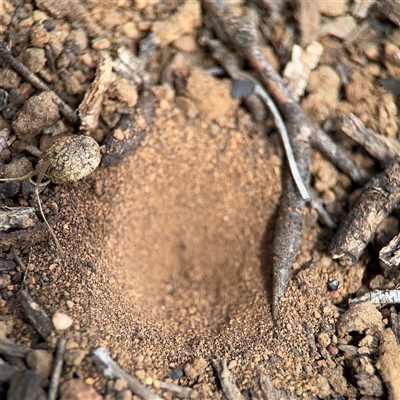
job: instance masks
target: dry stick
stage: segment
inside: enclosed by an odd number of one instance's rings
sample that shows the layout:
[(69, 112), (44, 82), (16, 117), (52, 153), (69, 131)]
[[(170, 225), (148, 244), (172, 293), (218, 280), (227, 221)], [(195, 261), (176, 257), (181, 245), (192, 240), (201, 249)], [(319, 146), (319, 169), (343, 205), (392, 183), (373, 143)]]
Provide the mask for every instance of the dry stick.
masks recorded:
[(6, 337), (0, 339), (0, 355), (3, 355), (16, 357), (21, 358), (25, 358), (26, 354), (31, 350), (29, 348), (22, 346), (16, 343), (12, 340)]
[(388, 244), (379, 251), (379, 256), (380, 262), (384, 264), (385, 266), (393, 268), (397, 268), (400, 264), (400, 233), (393, 238), (391, 240)]
[(10, 135), (11, 129), (10, 127), (6, 127), (0, 130), (0, 153), (1, 153), (7, 143), (8, 140)]
[(11, 52), (8, 48), (6, 42), (0, 42), (0, 58), (2, 58), (17, 72), (28, 82), (38, 89), (44, 91), (48, 91), (51, 93), (53, 101), (58, 105), (60, 111), (69, 122), (74, 125), (78, 124), (79, 120), (78, 114), (47, 85), (36, 75), (31, 71), (23, 64), (14, 57)]
[(98, 347), (92, 351), (93, 360), (96, 366), (101, 372), (105, 378), (110, 379), (115, 379), (120, 378), (126, 380), (128, 384), (128, 387), (133, 393), (146, 400), (163, 400), (163, 399), (149, 390), (145, 387), (137, 380), (124, 371), (112, 360), (107, 351), (104, 347)]
[(369, 301), (373, 304), (376, 304), (383, 307), (389, 304), (400, 304), (400, 287), (399, 289), (387, 290), (376, 290), (367, 293), (360, 297), (348, 300), (349, 306), (356, 304), (367, 301)]
[[(257, 42), (256, 33), (252, 24), (242, 18), (238, 18), (229, 7), (220, 2), (211, 0), (204, 0), (205, 8), (211, 12), (220, 24), (234, 46), (258, 73), (261, 81), (271, 95), (286, 119), (292, 146), (302, 180), (308, 186), (310, 175), (309, 169), (311, 152), (309, 141), (311, 133), (311, 123), (302, 111), (298, 103), (293, 100), (289, 92), (285, 87), (282, 80), (265, 58)], [(290, 172), (285, 168), (283, 175), (283, 190), (276, 228), (274, 244), (273, 271), (274, 271), (272, 313), (275, 321), (277, 317), (277, 311), (279, 300), (285, 293), (288, 285), (291, 269), (295, 255), (301, 245), (302, 227), (302, 215), (307, 204), (302, 198), (297, 190)]]
[[(299, 104), (294, 101), (289, 91), (285, 86), (282, 79), (269, 63), (261, 51), (256, 39), (257, 33), (251, 23), (235, 15), (230, 8), (220, 1), (212, 0), (203, 0), (205, 8), (213, 14), (212, 22), (217, 25), (217, 32), (223, 30), (235, 47), (258, 74), (262, 83), (272, 97), (287, 121), (293, 149), (303, 181), (308, 185), (309, 179), (310, 150), (308, 143), (310, 136), (315, 147), (358, 183), (364, 183), (367, 178), (367, 174), (350, 161), (344, 153), (319, 129), (306, 117)], [(301, 214), (305, 208), (305, 202), (300, 198), (285, 169), (283, 179), (285, 188), (283, 195), (282, 206), (279, 212), (274, 248), (276, 248), (274, 259), (274, 289), (272, 311), (275, 320), (277, 316), (277, 305), (279, 300), (285, 293), (292, 264), (296, 253), (300, 246), (301, 240)], [(290, 224), (294, 223), (295, 230)]]
[(182, 386), (181, 386), (171, 382), (161, 381), (158, 383), (160, 384), (160, 388), (161, 390), (170, 392), (174, 397), (176, 397), (184, 399), (189, 398), (191, 394), (194, 390), (188, 387)]
[[(206, 8), (213, 13), (214, 17), (212, 21), (219, 21), (235, 48), (239, 50), (241, 54), (258, 74), (262, 83), (269, 93), (286, 119), (296, 121), (297, 119), (299, 124), (303, 124), (303, 128), (311, 131), (311, 141), (313, 146), (324, 155), (341, 170), (348, 175), (357, 183), (361, 185), (366, 183), (369, 177), (365, 171), (356, 166), (336, 144), (320, 129), (306, 117), (299, 104), (293, 100), (289, 91), (285, 86), (282, 79), (279, 75), (273, 68), (261, 51), (256, 39), (256, 33), (249, 23), (235, 15), (228, 6), (224, 6), (223, 2), (212, 0), (202, 0)], [(222, 28), (218, 25), (220, 32)], [(300, 160), (296, 161), (300, 164)]]
[(337, 259), (341, 258), (346, 262), (350, 262), (354, 265), (357, 261), (372, 238), (376, 230), (380, 224), (392, 211), (396, 207), (400, 205), (400, 161), (396, 161), (392, 165), (382, 172), (374, 177), (365, 187), (363, 192), (356, 203), (340, 226), (330, 246), (329, 250), (333, 258)]
[(26, 315), (33, 326), (42, 338), (46, 340), (53, 334), (54, 330), (54, 326), (51, 319), (41, 307), (33, 299), (26, 291), (22, 289), (18, 292), (19, 299), (24, 310)]
[(370, 178), (369, 173), (352, 162), (347, 156), (333, 141), (327, 134), (313, 124), (312, 130), (311, 141), (312, 146), (322, 154), (355, 182), (362, 187)]
[(385, 167), (392, 163), (394, 160), (400, 158), (400, 145), (398, 141), (382, 135), (377, 134), (373, 131), (367, 128), (361, 120), (353, 114), (344, 115), (341, 129), (346, 135), (359, 144), (373, 157), (380, 161), (383, 167)]
[(244, 398), (237, 387), (234, 380), (231, 375), (229, 370), (227, 367), (227, 360), (213, 360), (213, 365), (217, 372), (223, 392), (225, 396), (228, 400), (244, 400)]
[(33, 176), (38, 175), (37, 181), (35, 187), (35, 195), (36, 195), (40, 211), (43, 219), (52, 237), (55, 242), (57, 249), (63, 257), (65, 254), (61, 247), (61, 246), (54, 232), (48, 222), (44, 214), (39, 194), (40, 185), (46, 172), (52, 161), (50, 158), (38, 167), (29, 173), (21, 177), (13, 178), (4, 178), (0, 179), (0, 182), (5, 181), (23, 181), (32, 177)]
[(47, 400), (56, 400), (58, 392), (62, 370), (64, 354), (65, 353), (66, 339), (60, 337), (57, 342), (56, 353), (53, 368), (53, 370), (50, 381)]
[(236, 80), (242, 80), (254, 83), (253, 93), (260, 97), (267, 106), (271, 112), (274, 120), (275, 125), (279, 133), (284, 146), (285, 152), (293, 178), (304, 201), (310, 201), (311, 198), (301, 178), (293, 153), (286, 128), (278, 109), (270, 97), (256, 79), (254, 79), (251, 75), (244, 72), (239, 69), (237, 59), (234, 55), (229, 53), (227, 49), (217, 40), (210, 40), (205, 37), (201, 38), (201, 42), (206, 44), (213, 50), (213, 56), (226, 70), (231, 77)]

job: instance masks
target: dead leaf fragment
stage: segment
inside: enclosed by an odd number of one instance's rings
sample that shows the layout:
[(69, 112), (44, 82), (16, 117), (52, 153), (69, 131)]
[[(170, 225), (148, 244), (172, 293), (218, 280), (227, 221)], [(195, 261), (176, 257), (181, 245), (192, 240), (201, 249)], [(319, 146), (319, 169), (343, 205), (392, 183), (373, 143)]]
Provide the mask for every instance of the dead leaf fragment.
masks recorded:
[(89, 133), (98, 127), (98, 121), (102, 108), (102, 104), (104, 96), (112, 80), (112, 64), (111, 59), (107, 58), (101, 61), (97, 69), (95, 79), (89, 88), (79, 108), (79, 111), (81, 119), (81, 130)]

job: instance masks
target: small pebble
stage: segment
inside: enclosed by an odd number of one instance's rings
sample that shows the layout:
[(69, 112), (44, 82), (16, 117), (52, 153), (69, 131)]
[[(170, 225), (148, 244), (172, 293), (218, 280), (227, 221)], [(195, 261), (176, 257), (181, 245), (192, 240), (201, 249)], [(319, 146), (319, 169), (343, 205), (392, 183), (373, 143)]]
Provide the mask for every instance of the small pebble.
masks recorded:
[(327, 287), (329, 291), (336, 291), (338, 289), (339, 285), (339, 280), (333, 278), (329, 278), (328, 282), (327, 283)]
[(136, 371), (135, 370), (135, 375), (140, 381), (144, 381), (145, 377), (145, 371), (141, 369)]
[(66, 365), (71, 366), (75, 366), (75, 367), (79, 366), (82, 362), (87, 353), (84, 350), (80, 349), (71, 349), (65, 353), (64, 358)]
[(29, 368), (33, 370), (41, 376), (42, 380), (47, 379), (50, 375), (51, 370), (52, 368), (53, 358), (51, 354), (45, 350), (37, 349), (29, 351), (26, 357), (26, 362)]
[(114, 385), (114, 390), (119, 392), (127, 388), (127, 381), (124, 379), (118, 378), (120, 379), (116, 379)]
[(88, 385), (79, 379), (71, 379), (61, 384), (60, 389), (60, 400), (101, 400), (104, 398), (99, 394), (97, 393), (93, 387)]
[[(122, 392), (117, 393), (117, 400), (132, 400), (132, 395), (131, 391), (126, 389), (127, 390), (120, 391)], [(135, 398), (136, 400), (136, 397)]]
[(175, 381), (176, 380), (180, 379), (183, 375), (183, 371), (182, 370), (174, 369), (171, 372), (171, 379)]
[(54, 102), (50, 93), (51, 92), (43, 92), (38, 95), (29, 98), (24, 105), (21, 110), (15, 117), (12, 123), (12, 127), (14, 131), (19, 138), (24, 140), (33, 136), (40, 134), (45, 128), (50, 126), (56, 122), (60, 117), (58, 106)]
[(56, 330), (65, 330), (69, 328), (73, 323), (73, 322), (72, 318), (67, 315), (63, 313), (55, 313), (52, 318), (54, 326)]

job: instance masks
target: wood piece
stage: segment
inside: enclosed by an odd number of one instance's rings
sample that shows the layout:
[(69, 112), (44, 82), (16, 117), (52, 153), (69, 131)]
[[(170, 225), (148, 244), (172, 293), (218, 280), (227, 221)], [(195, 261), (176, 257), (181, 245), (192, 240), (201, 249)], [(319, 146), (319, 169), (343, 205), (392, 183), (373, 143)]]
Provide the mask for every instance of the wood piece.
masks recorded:
[(269, 14), (268, 18), (268, 22), (272, 25), (276, 20), (280, 14), (282, 8), (284, 4), (284, 0), (273, 0), (275, 1), (267, 0), (261, 0), (260, 4)]
[(392, 165), (382, 172), (374, 177), (364, 188), (363, 192), (345, 219), (341, 224), (330, 246), (329, 251), (334, 259), (341, 259), (354, 265), (357, 261), (372, 238), (378, 226), (392, 211), (400, 203), (400, 161), (396, 161)]
[(25, 313), (27, 317), (36, 330), (44, 340), (48, 339), (54, 334), (55, 330), (51, 319), (41, 307), (33, 299), (24, 289), (19, 291), (18, 296)]
[(33, 207), (5, 207), (0, 207), (0, 231), (5, 231), (9, 229), (24, 229), (35, 226), (37, 224), (38, 220)]
[(14, 357), (23, 358), (27, 355), (26, 354), (31, 350), (23, 346), (19, 345), (12, 340), (5, 337), (0, 339), (0, 354), (10, 356)]
[(227, 366), (227, 360), (213, 360), (213, 365), (217, 372), (223, 392), (227, 400), (244, 400), (244, 396), (242, 395), (237, 387), (235, 382)]
[(99, 64), (96, 71), (96, 75), (94, 80), (86, 92), (83, 100), (79, 107), (79, 114), (81, 118), (81, 122), (80, 129), (90, 134), (92, 132), (98, 127), (100, 114), (102, 110), (102, 105), (104, 96), (112, 80), (112, 61), (108, 58), (104, 58)]
[(123, 379), (127, 381), (128, 387), (133, 393), (146, 400), (162, 400), (162, 398), (150, 391), (137, 380), (124, 371), (112, 360), (107, 351), (104, 347), (98, 347), (92, 351), (92, 357), (96, 367), (102, 373), (105, 378), (110, 379), (115, 379), (119, 378)]
[(8, 126), (3, 128), (0, 130), (0, 153), (4, 148), (9, 138), (11, 130), (11, 128), (12, 127)]
[(395, 313), (397, 312), (392, 312), (390, 315), (390, 325), (393, 332), (396, 338), (397, 343), (400, 347), (400, 314)]
[(314, 148), (318, 150), (322, 154), (355, 182), (362, 187), (370, 178), (369, 173), (352, 162), (348, 157), (333, 141), (325, 132), (320, 129), (314, 129), (311, 138), (311, 142)]
[(346, 135), (359, 144), (373, 157), (380, 161), (380, 162), (384, 168), (400, 157), (400, 143), (397, 141), (383, 135), (380, 135), (367, 128), (361, 120), (353, 114), (344, 115), (340, 128)]
[(394, 237), (387, 245), (380, 250), (379, 255), (380, 260), (386, 267), (391, 268), (398, 268), (400, 265), (400, 233)]
[(350, 306), (362, 302), (369, 301), (374, 304), (384, 307), (383, 306), (390, 304), (400, 304), (400, 288), (397, 289), (389, 290), (375, 290), (367, 293), (360, 297), (348, 300), (348, 303)]
[(45, 395), (44, 391), (41, 386), (42, 378), (35, 372), (27, 369), (15, 373), (10, 382), (9, 388), (7, 394), (7, 399), (18, 400), (37, 400), (41, 395)]
[(295, 400), (297, 397), (283, 390), (280, 390), (275, 387), (270, 376), (266, 374), (260, 374), (260, 385), (264, 400)]
[(381, 0), (377, 2), (377, 8), (379, 12), (386, 16), (386, 17), (397, 25), (400, 26), (400, 1), (398, 0)]
[(352, 10), (352, 14), (357, 18), (363, 19), (367, 17), (369, 10), (374, 4), (377, 0), (354, 0)]
[(53, 368), (48, 391), (48, 395), (47, 400), (56, 400), (57, 398), (59, 387), (62, 370), (64, 354), (65, 353), (66, 339), (60, 337), (57, 342), (56, 352), (55, 357)]
[(0, 357), (0, 384), (2, 384), (10, 381), (14, 375), (16, 373), (20, 370), (18, 367), (10, 365), (2, 359)]
[(6, 43), (1, 41), (0, 44), (0, 57), (6, 62), (28, 82), (38, 89), (44, 91), (48, 91), (51, 93), (53, 101), (58, 105), (60, 111), (69, 122), (74, 125), (78, 123), (79, 119), (77, 113), (63, 100), (46, 84), (36, 75), (31, 71), (24, 65), (14, 57), (11, 52), (8, 48)]
[(155, 96), (150, 90), (144, 90), (140, 95), (136, 105), (134, 115), (123, 115), (116, 128), (107, 135), (103, 143), (106, 147), (106, 152), (102, 159), (102, 165), (106, 166), (111, 165), (115, 165), (121, 162), (126, 156), (134, 151), (140, 144), (146, 133), (146, 128), (152, 124), (154, 118)]
[(160, 388), (161, 390), (170, 392), (174, 397), (182, 398), (183, 399), (190, 398), (190, 396), (193, 391), (194, 390), (188, 387), (181, 386), (171, 382), (160, 381)]
[(8, 232), (0, 232), (0, 247), (6, 248), (12, 246), (17, 246), (18, 248), (22, 248), (32, 246), (46, 239), (48, 235), (47, 228), (45, 223), (39, 223), (33, 228), (29, 228), (24, 230), (20, 230)]

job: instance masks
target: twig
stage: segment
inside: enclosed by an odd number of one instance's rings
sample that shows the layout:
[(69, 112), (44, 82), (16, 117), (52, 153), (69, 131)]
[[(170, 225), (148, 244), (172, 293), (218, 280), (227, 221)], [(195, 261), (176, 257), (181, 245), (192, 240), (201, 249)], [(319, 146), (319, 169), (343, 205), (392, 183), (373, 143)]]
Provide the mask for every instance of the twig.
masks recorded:
[(345, 261), (349, 261), (354, 265), (357, 261), (373, 236), (377, 228), (380, 224), (400, 202), (400, 161), (396, 161), (392, 165), (382, 172), (374, 177), (365, 187), (363, 192), (354, 206), (340, 226), (329, 249), (329, 250), (334, 259), (345, 258)]
[[(205, 8), (214, 16), (213, 23), (218, 25), (217, 31), (224, 31), (233, 45), (249, 63), (258, 74), (262, 83), (274, 100), (287, 122), (287, 126), (294, 154), (301, 177), (306, 186), (309, 184), (310, 173), (309, 169), (311, 150), (309, 144), (312, 128), (312, 124), (302, 111), (298, 103), (293, 100), (289, 92), (283, 83), (282, 79), (265, 58), (257, 42), (257, 34), (251, 21), (244, 17), (240, 18), (224, 3), (213, 0), (203, 0)], [(285, 169), (283, 175), (283, 189), (281, 203), (276, 228), (274, 247), (273, 268), (274, 272), (272, 313), (275, 321), (277, 317), (277, 309), (279, 300), (285, 293), (287, 288), (292, 265), (295, 255), (301, 245), (302, 225), (302, 214), (305, 208), (306, 204), (297, 191), (290, 173)]]
[(360, 297), (348, 300), (348, 303), (350, 306), (362, 302), (369, 301), (373, 304), (378, 304), (376, 305), (384, 306), (390, 304), (400, 304), (400, 287), (399, 289), (387, 290), (375, 290), (367, 293)]
[(294, 396), (283, 390), (280, 390), (275, 387), (270, 376), (265, 374), (261, 374), (260, 377), (260, 385), (264, 400), (290, 400), (298, 398)]
[(21, 289), (18, 294), (20, 301), (25, 313), (29, 320), (36, 330), (45, 341), (54, 333), (54, 327), (51, 319), (41, 307), (33, 299), (24, 289)]
[(377, 7), (379, 11), (383, 14), (389, 19), (399, 26), (400, 26), (400, 6), (399, 2), (391, 0), (382, 0), (377, 2)]
[(274, 118), (275, 124), (280, 134), (284, 147), (287, 159), (292, 176), (295, 183), (299, 191), (302, 198), (305, 202), (309, 202), (311, 198), (299, 172), (297, 165), (290, 142), (288, 134), (285, 126), (277, 108), (271, 98), (266, 92), (260, 85), (256, 85), (253, 92), (262, 98), (270, 110)]
[(181, 399), (189, 398), (191, 394), (194, 390), (188, 387), (184, 387), (171, 382), (160, 381), (160, 389), (166, 391), (170, 392), (174, 397), (183, 398)]
[(0, 153), (1, 153), (7, 143), (8, 140), (10, 135), (11, 129), (11, 127), (9, 126), (0, 130)]
[(385, 167), (392, 163), (394, 160), (400, 158), (400, 146), (399, 142), (388, 137), (378, 134), (367, 128), (361, 120), (353, 114), (350, 114), (343, 117), (343, 121), (340, 129), (349, 137), (362, 146), (373, 157), (380, 161), (383, 167)]
[(11, 247), (9, 246), (27, 247), (32, 246), (39, 242), (44, 240), (47, 235), (47, 226), (43, 223), (38, 223), (35, 227), (22, 230), (18, 230), (9, 232), (0, 232), (0, 247)]
[(271, 98), (255, 78), (239, 69), (237, 58), (232, 54), (217, 40), (211, 40), (205, 37), (201, 38), (201, 43), (207, 44), (213, 50), (213, 56), (225, 69), (232, 78), (239, 81), (242, 80), (252, 82), (254, 86), (252, 93), (260, 97), (267, 106), (271, 112), (277, 129), (281, 138), (292, 175), (298, 189), (302, 197), (305, 201), (309, 201), (311, 199), (306, 187), (305, 186), (300, 175), (289, 139), (288, 133), (279, 111), (275, 104)]
[[(354, 180), (357, 184), (364, 184), (368, 179), (366, 172), (356, 166), (332, 140), (306, 117), (299, 104), (294, 101), (290, 92), (285, 86), (282, 79), (265, 57), (257, 43), (257, 36), (252, 24), (234, 14), (230, 8), (222, 3), (215, 0), (203, 0), (205, 6), (215, 17), (212, 21), (214, 24), (219, 22), (223, 27), (218, 26), (216, 32), (223, 30), (227, 35), (234, 46), (249, 63), (259, 76), (262, 83), (277, 105), (283, 115), (286, 119), (299, 127), (305, 138), (311, 137), (312, 145)], [(298, 165), (302, 163), (296, 158)]]
[(57, 344), (56, 353), (51, 377), (48, 392), (48, 400), (56, 400), (58, 392), (62, 370), (64, 354), (65, 353), (66, 339), (62, 338), (58, 338)]
[(389, 267), (395, 268), (397, 269), (400, 264), (400, 232), (384, 247), (379, 251), (379, 258), (381, 262), (385, 265)]
[(107, 351), (104, 347), (98, 347), (92, 351), (93, 359), (96, 366), (102, 373), (105, 378), (110, 379), (115, 379), (120, 378), (126, 380), (128, 384), (128, 388), (135, 394), (146, 400), (162, 400), (162, 398), (152, 392), (145, 387), (138, 381), (120, 368), (116, 363), (112, 360)]
[(16, 373), (22, 369), (21, 367), (14, 366), (7, 363), (2, 359), (0, 357), (0, 384), (3, 384), (10, 381)]
[(228, 368), (227, 367), (227, 360), (213, 360), (213, 365), (217, 372), (220, 382), (223, 391), (225, 396), (229, 400), (244, 400), (244, 398), (237, 387), (235, 382), (232, 377)]
[(352, 161), (348, 157), (333, 141), (326, 133), (317, 127), (314, 126), (312, 131), (311, 142), (312, 146), (322, 154), (355, 182), (362, 187), (370, 178), (370, 176), (367, 171), (359, 167)]
[(32, 207), (0, 207), (0, 231), (5, 231), (9, 229), (26, 229), (24, 228), (35, 226), (37, 219), (34, 208)]
[(0, 354), (2, 355), (6, 355), (20, 358), (24, 358), (26, 355), (30, 350), (30, 349), (23, 346), (19, 345), (12, 340), (5, 337), (0, 339)]
[(78, 124), (79, 120), (78, 114), (63, 100), (46, 84), (36, 75), (31, 71), (23, 64), (14, 57), (11, 52), (8, 48), (6, 42), (0, 42), (0, 58), (2, 58), (17, 72), (27, 81), (32, 84), (36, 88), (43, 91), (48, 91), (51, 93), (53, 100), (59, 107), (60, 111), (69, 122), (73, 125)]

